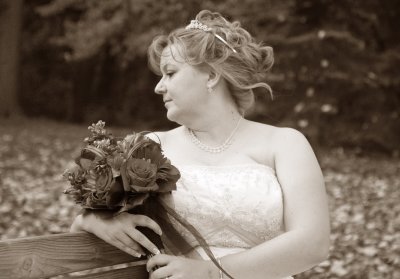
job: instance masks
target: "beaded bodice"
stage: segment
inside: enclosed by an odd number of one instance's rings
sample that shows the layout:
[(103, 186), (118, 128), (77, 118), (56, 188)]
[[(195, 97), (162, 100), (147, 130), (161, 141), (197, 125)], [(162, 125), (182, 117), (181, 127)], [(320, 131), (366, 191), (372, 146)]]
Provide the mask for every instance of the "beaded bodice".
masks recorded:
[[(181, 173), (181, 177), (177, 184), (177, 190), (172, 193), (172, 201), (168, 201), (175, 209), (181, 215), (197, 229), (211, 247), (241, 248), (247, 249), (283, 233), (283, 205), (281, 188), (273, 169), (262, 164), (246, 164), (244, 165), (216, 166), (178, 166)], [(197, 245), (192, 235), (174, 223), (176, 227), (193, 247)]]

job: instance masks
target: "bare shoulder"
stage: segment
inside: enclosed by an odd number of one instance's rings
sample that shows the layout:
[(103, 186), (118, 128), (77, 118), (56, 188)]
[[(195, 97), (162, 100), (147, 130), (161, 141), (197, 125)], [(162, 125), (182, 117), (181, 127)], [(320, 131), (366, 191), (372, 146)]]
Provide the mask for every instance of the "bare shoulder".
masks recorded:
[(304, 135), (299, 131), (293, 128), (283, 127), (276, 127), (276, 131), (274, 139), (277, 145), (277, 147), (286, 148), (289, 146), (287, 145), (291, 146), (296, 145), (294, 146), (308, 145), (308, 141)]
[(250, 133), (259, 135), (261, 140), (265, 141), (266, 139), (270, 143), (281, 145), (290, 144), (294, 142), (307, 141), (304, 135), (299, 131), (295, 129), (287, 127), (279, 127), (275, 126), (252, 121), (248, 121), (250, 125), (249, 125), (252, 130), (257, 133)]
[(257, 122), (249, 121), (250, 133), (247, 133), (252, 137), (257, 139), (257, 144), (260, 146), (268, 146), (268, 153), (270, 158), (274, 158), (273, 161), (281, 155), (287, 157), (291, 154), (294, 155), (294, 153), (313, 153), (312, 149), (308, 141), (304, 135), (299, 131), (295, 129), (287, 127), (279, 127), (271, 125), (261, 123)]
[(309, 174), (313, 173), (316, 175), (320, 176), (320, 167), (313, 149), (304, 134), (297, 130), (292, 128), (277, 128), (273, 137), (274, 155), (274, 161), (279, 173), (279, 169), (282, 174), (284, 169), (289, 170), (293, 175), (294, 169), (304, 174)]
[(306, 155), (306, 154), (315, 155), (309, 142), (303, 133), (295, 129), (286, 127), (281, 128), (277, 128), (276, 132), (273, 139), (275, 150), (275, 155), (278, 156), (280, 155), (285, 156)]

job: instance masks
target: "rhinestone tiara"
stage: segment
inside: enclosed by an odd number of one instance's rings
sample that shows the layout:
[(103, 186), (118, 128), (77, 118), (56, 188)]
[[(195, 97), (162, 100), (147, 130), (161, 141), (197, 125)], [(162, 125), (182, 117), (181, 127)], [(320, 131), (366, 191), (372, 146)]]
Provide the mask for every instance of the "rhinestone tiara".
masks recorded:
[(210, 28), (206, 25), (197, 20), (191, 20), (190, 24), (185, 27), (185, 29), (199, 29), (204, 31), (207, 32), (211, 31), (212, 29)]
[[(211, 28), (197, 20), (191, 20), (190, 24), (185, 27), (186, 30), (191, 29), (197, 29), (201, 30), (205, 32), (211, 32), (212, 30), (212, 28)], [(219, 35), (214, 32), (213, 31), (213, 35), (219, 40), (232, 50), (235, 54), (236, 53), (238, 52), (224, 39)]]

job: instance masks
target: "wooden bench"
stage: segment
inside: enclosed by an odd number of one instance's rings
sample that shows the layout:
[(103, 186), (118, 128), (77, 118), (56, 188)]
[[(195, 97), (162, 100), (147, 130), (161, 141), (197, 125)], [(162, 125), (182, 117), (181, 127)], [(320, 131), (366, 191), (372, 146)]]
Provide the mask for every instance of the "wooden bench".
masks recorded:
[[(93, 235), (83, 232), (77, 233), (67, 233), (33, 237), (13, 239), (0, 241), (0, 279), (37, 278), (51, 278), (108, 279), (148, 279), (148, 274), (145, 267), (146, 260), (135, 258), (116, 248), (106, 243)], [(106, 268), (112, 266), (114, 268)]]

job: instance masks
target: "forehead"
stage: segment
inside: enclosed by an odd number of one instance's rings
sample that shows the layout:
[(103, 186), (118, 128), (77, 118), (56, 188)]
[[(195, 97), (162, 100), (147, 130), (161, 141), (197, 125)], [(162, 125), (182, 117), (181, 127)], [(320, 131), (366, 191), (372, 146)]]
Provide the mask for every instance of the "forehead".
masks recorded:
[(169, 45), (165, 47), (160, 58), (160, 68), (164, 67), (168, 64), (174, 64), (172, 65), (180, 64), (184, 64), (185, 60), (183, 56), (183, 53), (182, 48), (174, 44), (173, 45)]

